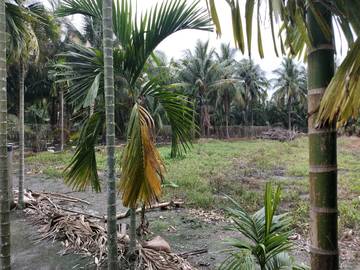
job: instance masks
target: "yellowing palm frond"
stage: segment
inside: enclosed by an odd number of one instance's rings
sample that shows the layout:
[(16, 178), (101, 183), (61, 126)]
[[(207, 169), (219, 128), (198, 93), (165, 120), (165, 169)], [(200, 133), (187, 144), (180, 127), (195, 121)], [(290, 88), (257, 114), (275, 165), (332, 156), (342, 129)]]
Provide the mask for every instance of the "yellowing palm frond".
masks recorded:
[(215, 26), (217, 36), (221, 36), (221, 28), (220, 21), (218, 16), (217, 11), (215, 4), (215, 0), (206, 0), (206, 2), (208, 9), (210, 13)]
[(359, 78), (360, 74), (360, 38), (358, 37), (354, 44), (351, 47), (346, 57), (338, 69), (327, 89), (322, 100), (319, 112), (319, 120), (332, 122), (337, 120), (339, 124), (344, 124), (352, 117), (356, 117), (359, 115), (360, 105), (360, 82)]
[(152, 137), (152, 133), (154, 128), (154, 122), (152, 118), (145, 108), (138, 104), (135, 104), (132, 110), (128, 127), (128, 141), (123, 154), (122, 163), (122, 174), (118, 189), (122, 194), (123, 206), (136, 207), (137, 203), (141, 202), (149, 204), (156, 200), (159, 196), (161, 192), (161, 180), (163, 177), (165, 169), (164, 165), (159, 153), (156, 148)]

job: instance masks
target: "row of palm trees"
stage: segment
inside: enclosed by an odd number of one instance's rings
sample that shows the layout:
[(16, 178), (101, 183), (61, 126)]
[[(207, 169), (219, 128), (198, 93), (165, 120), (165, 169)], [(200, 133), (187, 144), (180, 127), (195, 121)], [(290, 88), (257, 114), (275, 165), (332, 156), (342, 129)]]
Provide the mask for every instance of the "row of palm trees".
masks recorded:
[[(266, 107), (273, 105), (288, 115), (286, 120), (288, 127), (292, 129), (292, 112), (306, 110), (306, 74), (305, 69), (291, 58), (284, 58), (279, 69), (274, 70), (274, 79), (268, 80), (263, 70), (251, 60), (243, 59), (239, 61), (235, 60), (236, 49), (231, 48), (229, 44), (221, 44), (219, 52), (209, 46), (209, 42), (201, 42), (199, 39), (193, 51), (186, 49), (184, 58), (173, 64), (175, 71), (168, 71), (175, 76), (171, 80), (178, 81), (172, 85), (180, 87), (182, 92), (190, 97), (199, 116), (199, 124), (202, 136), (208, 136), (210, 126), (225, 125), (225, 137), (229, 138), (229, 123), (231, 117), (233, 123), (254, 126), (255, 122), (254, 116), (255, 114), (266, 121), (271, 114), (266, 113)], [(269, 98), (268, 91), (274, 88), (274, 94)], [(302, 117), (302, 122), (306, 124), (306, 118)], [(256, 124), (262, 123), (258, 120)]]

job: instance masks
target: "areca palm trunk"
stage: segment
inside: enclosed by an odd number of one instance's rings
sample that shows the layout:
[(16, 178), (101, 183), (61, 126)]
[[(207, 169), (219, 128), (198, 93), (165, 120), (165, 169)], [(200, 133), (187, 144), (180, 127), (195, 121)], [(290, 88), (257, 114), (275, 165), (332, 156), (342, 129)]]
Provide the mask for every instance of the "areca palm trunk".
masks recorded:
[(107, 213), (108, 217), (107, 224), (108, 248), (108, 269), (113, 270), (117, 269), (117, 241), (116, 218), (116, 196), (115, 173), (115, 134), (114, 103), (114, 82), (113, 59), (113, 31), (112, 8), (112, 0), (103, 0), (103, 39), (104, 61), (104, 82), (105, 96), (106, 118), (106, 145), (107, 153), (108, 179), (107, 178), (108, 185), (108, 206)]
[(334, 75), (334, 52), (332, 18), (332, 14), (319, 2), (314, 1), (313, 4), (317, 13), (323, 15), (324, 20), (331, 30), (331, 37), (327, 35), (322, 31), (318, 21), (309, 7), (307, 16), (307, 20), (310, 37), (313, 46), (308, 50), (308, 103), (309, 117), (308, 121), (309, 139), (309, 151), (310, 171), (309, 175), (310, 187), (310, 199), (311, 207), (310, 211), (311, 265), (311, 269), (315, 270), (322, 269), (332, 270), (339, 268), (339, 259), (337, 237), (337, 167), (336, 128), (334, 124), (325, 124), (320, 127), (316, 127), (316, 113), (325, 90)]
[(225, 130), (226, 134), (226, 138), (228, 139), (230, 138), (229, 131), (229, 118), (230, 104), (230, 100), (229, 93), (226, 89), (225, 91), (225, 120), (226, 132)]
[(24, 98), (25, 86), (24, 88), (25, 80), (25, 67), (23, 61), (24, 60), (20, 60), (19, 69), (19, 182), (18, 186), (19, 190), (18, 199), (18, 208), (22, 209), (23, 207), (24, 209), (24, 182), (25, 174), (24, 169), (25, 171), (24, 152)]
[(64, 149), (64, 94), (63, 90), (60, 90), (60, 124), (60, 150), (63, 151)]
[(136, 256), (135, 258), (136, 242), (136, 208), (130, 208), (130, 217), (129, 236), (130, 240), (129, 245), (129, 252), (130, 270), (135, 270)]
[(251, 99), (250, 105), (251, 121), (251, 130), (250, 134), (251, 138), (253, 138), (254, 122), (253, 106), (253, 102)]
[(290, 132), (292, 127), (291, 124), (291, 110), (292, 106), (291, 105), (291, 101), (289, 101), (288, 110), (288, 129)]
[(202, 99), (204, 98), (201, 95), (200, 100), (200, 128), (201, 136), (204, 137), (205, 135), (205, 107), (204, 103)]
[(6, 81), (7, 74), (6, 71), (6, 32), (5, 1), (1, 1), (0, 4), (0, 205), (0, 265), (2, 270), (7, 270), (11, 269), (10, 244), (10, 214), (9, 191), (7, 159), (7, 104)]

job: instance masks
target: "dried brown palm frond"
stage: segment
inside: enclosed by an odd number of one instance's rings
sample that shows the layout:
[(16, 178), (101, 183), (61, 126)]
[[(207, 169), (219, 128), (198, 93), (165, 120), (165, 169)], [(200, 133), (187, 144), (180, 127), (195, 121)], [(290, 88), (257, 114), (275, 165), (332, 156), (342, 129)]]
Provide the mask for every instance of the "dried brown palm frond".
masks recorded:
[[(92, 215), (73, 213), (69, 213), (62, 208), (69, 198), (63, 198), (57, 194), (41, 193), (34, 193), (27, 190), (24, 194), (27, 207), (25, 211), (28, 216), (34, 223), (40, 227), (39, 231), (40, 235), (39, 241), (47, 239), (55, 241), (60, 241), (64, 247), (64, 254), (69, 253), (75, 253), (94, 258), (94, 264), (100, 268), (107, 264), (107, 234), (104, 222), (100, 219), (92, 218)], [(136, 269), (151, 270), (196, 270), (187, 261), (180, 256), (176, 254), (163, 251), (158, 251), (147, 247), (143, 247), (140, 243), (137, 243), (137, 253)], [(129, 239), (127, 235), (118, 233), (117, 238), (119, 259), (119, 263), (125, 264), (125, 270), (127, 261), (125, 256), (128, 251), (128, 243)], [(16, 202), (17, 193), (13, 196)]]
[(139, 251), (139, 266), (146, 267), (143, 269), (171, 270), (194, 270), (195, 268), (191, 266), (189, 262), (177, 255), (173, 253), (169, 253), (164, 251), (156, 251), (152, 249), (142, 247)]

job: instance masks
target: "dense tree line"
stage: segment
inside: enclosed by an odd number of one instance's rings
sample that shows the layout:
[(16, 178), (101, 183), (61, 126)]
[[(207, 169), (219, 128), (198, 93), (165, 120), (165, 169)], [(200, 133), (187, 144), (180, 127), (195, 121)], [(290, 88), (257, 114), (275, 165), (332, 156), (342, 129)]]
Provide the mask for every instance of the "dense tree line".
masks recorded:
[[(136, 91), (140, 91), (145, 82), (154, 81), (160, 86), (169, 88), (174, 92), (186, 95), (194, 110), (193, 120), (195, 125), (199, 126), (199, 131), (193, 136), (205, 136), (216, 135), (226, 138), (230, 137), (228, 127), (236, 125), (249, 126), (277, 126), (304, 130), (306, 126), (306, 70), (290, 58), (285, 58), (278, 69), (274, 70), (272, 74), (266, 74), (254, 61), (246, 59), (236, 60), (236, 50), (228, 44), (221, 44), (218, 51), (210, 47), (209, 42), (199, 40), (194, 49), (184, 50), (184, 57), (176, 60), (168, 58), (163, 52), (157, 51), (149, 58), (136, 85)], [(63, 72), (65, 66), (75, 70), (81, 67), (78, 63), (87, 57), (96, 55), (97, 51), (81, 46), (87, 44), (97, 44), (88, 37), (94, 37), (93, 29), (89, 26), (85, 27), (85, 33), (81, 34), (74, 26), (67, 22), (64, 27), (67, 41), (61, 41), (59, 34), (54, 41), (49, 37), (38, 42), (45, 47), (41, 59), (34, 63), (30, 62), (25, 77), (25, 114), (26, 132), (28, 139), (42, 128), (50, 127), (53, 132), (49, 134), (55, 144), (61, 142), (61, 103), (63, 91), (65, 91), (65, 132), (67, 139), (71, 132), (75, 135), (82, 122), (83, 116), (92, 113), (103, 102), (99, 97), (95, 97), (93, 102), (86, 111), (79, 103), (81, 96), (85, 99), (96, 93), (91, 92), (98, 83), (93, 80), (79, 92), (78, 81), (73, 81), (71, 86), (65, 84), (67, 74)], [(124, 139), (131, 103), (131, 93), (124, 77), (120, 75), (115, 77), (116, 88), (115, 117), (117, 121), (116, 134), (119, 139)], [(8, 85), (9, 113), (15, 116), (19, 115), (17, 83), (19, 74), (16, 66), (10, 64)], [(160, 103), (148, 98), (146, 102), (154, 117), (157, 130), (161, 131), (169, 122)], [(94, 79), (96, 78), (79, 70), (82, 76)], [(96, 62), (91, 62), (92, 68), (95, 68)], [(86, 25), (91, 22), (86, 20)], [(64, 53), (65, 47), (68, 52)]]

